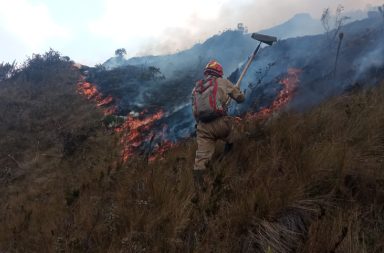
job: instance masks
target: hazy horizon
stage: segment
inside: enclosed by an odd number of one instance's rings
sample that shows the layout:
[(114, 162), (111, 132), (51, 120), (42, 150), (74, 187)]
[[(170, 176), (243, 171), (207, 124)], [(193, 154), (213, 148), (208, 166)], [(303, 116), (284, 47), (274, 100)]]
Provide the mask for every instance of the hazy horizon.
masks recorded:
[(65, 2), (30, 0), (16, 0), (10, 1), (0, 0), (0, 62), (22, 62), (34, 53), (42, 53), (52, 48), (80, 63), (91, 65), (103, 62), (114, 54), (116, 48), (126, 48), (128, 57), (152, 54), (167, 54), (186, 49), (226, 29), (235, 28), (238, 23), (242, 22), (247, 26), (250, 32), (269, 28), (284, 22), (298, 13), (308, 13), (314, 18), (319, 19), (323, 10), (329, 6), (334, 11), (338, 4), (342, 4), (347, 12), (357, 10), (368, 10), (369, 4), (373, 6), (382, 4), (381, 0), (342, 0), (336, 3), (330, 0), (321, 1), (307, 0), (283, 0), (278, 2), (247, 0), (201, 0), (191, 1), (169, 0), (162, 1), (148, 0), (135, 1), (111, 0), (81, 1), (69, 0)]

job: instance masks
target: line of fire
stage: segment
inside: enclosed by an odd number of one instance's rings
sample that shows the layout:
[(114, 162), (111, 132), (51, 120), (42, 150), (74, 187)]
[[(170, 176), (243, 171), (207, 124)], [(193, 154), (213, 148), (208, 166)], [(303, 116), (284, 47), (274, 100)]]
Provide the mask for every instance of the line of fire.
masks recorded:
[[(173, 140), (168, 140), (165, 134), (168, 125), (161, 120), (167, 115), (162, 109), (152, 113), (148, 110), (144, 110), (139, 113), (130, 113), (127, 115), (119, 116), (117, 106), (114, 104), (115, 100), (111, 95), (105, 96), (100, 92), (94, 84), (87, 82), (85, 76), (82, 76), (78, 83), (78, 93), (94, 103), (101, 109), (105, 116), (113, 115), (122, 118), (122, 123), (112, 126), (115, 132), (120, 134), (121, 154), (121, 159), (125, 162), (136, 155), (145, 155), (150, 162), (162, 157), (164, 153), (177, 143)], [(248, 120), (258, 120), (266, 119), (275, 113), (283, 109), (292, 99), (298, 87), (302, 70), (295, 68), (288, 68), (287, 73), (278, 82), (282, 87), (270, 105), (255, 112), (248, 112), (242, 116)]]

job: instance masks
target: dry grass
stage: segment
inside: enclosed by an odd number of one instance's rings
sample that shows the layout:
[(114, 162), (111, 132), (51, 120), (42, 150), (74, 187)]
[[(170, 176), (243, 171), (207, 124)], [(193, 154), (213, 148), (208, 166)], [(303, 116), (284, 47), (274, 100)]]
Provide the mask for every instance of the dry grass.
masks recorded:
[[(69, 127), (83, 122), (83, 126), (70, 128), (73, 137), (84, 134), (88, 137), (77, 145), (75, 151), (59, 158), (41, 156), (33, 162), (33, 154), (14, 157), (28, 173), (2, 187), (1, 202), (0, 251), (5, 252), (276, 252), (382, 252), (384, 248), (384, 174), (383, 170), (384, 142), (384, 84), (377, 87), (336, 98), (305, 114), (284, 113), (266, 122), (249, 121), (241, 123), (246, 133), (227, 156), (221, 157), (222, 144), (218, 144), (214, 160), (210, 165), (210, 186), (208, 192), (202, 195), (199, 204), (192, 203), (193, 189), (191, 170), (196, 146), (193, 139), (180, 143), (166, 154), (164, 159), (148, 165), (144, 159), (139, 158), (131, 160), (124, 165), (117, 162), (116, 136), (107, 133), (92, 120), (84, 118), (87, 110), (98, 112), (84, 101), (80, 103), (77, 109), (73, 109)], [(20, 146), (11, 148), (21, 151), (32, 150), (21, 141)], [(90, 134), (83, 129), (94, 129)]]

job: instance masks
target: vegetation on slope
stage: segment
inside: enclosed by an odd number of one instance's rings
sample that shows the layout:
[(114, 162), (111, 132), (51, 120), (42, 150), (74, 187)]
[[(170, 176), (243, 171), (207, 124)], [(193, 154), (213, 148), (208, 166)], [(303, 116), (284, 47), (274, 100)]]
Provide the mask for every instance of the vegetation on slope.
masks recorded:
[(4, 80), (0, 82), (0, 193), (0, 252), (52, 252), (57, 238), (59, 229), (66, 226), (71, 218), (71, 213), (67, 206), (74, 203), (78, 196), (80, 187), (84, 187), (87, 183), (97, 180), (102, 172), (112, 160), (117, 160), (114, 152), (117, 140), (111, 135), (107, 135), (100, 122), (102, 115), (95, 107), (76, 93), (76, 84), (80, 76), (70, 59), (52, 50), (43, 55), (35, 55), (26, 61), (20, 69), (10, 68), (6, 63), (7, 71)]
[(244, 122), (243, 129), (247, 134), (226, 157), (221, 157), (222, 145), (218, 145), (218, 152), (211, 166), (211, 187), (198, 205), (191, 203), (193, 192), (191, 173), (195, 148), (192, 141), (181, 144), (169, 153), (166, 159), (150, 166), (146, 166), (139, 162), (133, 162), (125, 169), (120, 171), (115, 200), (115, 221), (118, 240), (111, 245), (107, 242), (112, 252), (122, 250), (128, 252), (336, 252), (383, 252), (382, 236), (384, 231), (383, 210), (384, 206), (383, 133), (384, 108), (382, 102), (384, 88), (383, 84), (379, 87), (337, 98), (305, 114), (286, 113), (266, 122)]
[(191, 171), (196, 147), (193, 139), (180, 143), (166, 153), (165, 158), (148, 164), (146, 160), (139, 157), (123, 165), (119, 161), (116, 136), (101, 127), (100, 120), (102, 116), (95, 107), (76, 94), (76, 83), (80, 74), (71, 67), (71, 63), (53, 51), (46, 55), (32, 58), (20, 72), (0, 83), (1, 136), (0, 145), (1, 194), (0, 221), (0, 251), (9, 252), (309, 252), (382, 252), (384, 228), (384, 103), (384, 83), (374, 88), (368, 88), (336, 98), (306, 113), (281, 113), (266, 121), (244, 120), (240, 126), (244, 135), (226, 156), (222, 156), (223, 144), (217, 144), (217, 152), (210, 166), (210, 187), (197, 204), (191, 201), (194, 191)]

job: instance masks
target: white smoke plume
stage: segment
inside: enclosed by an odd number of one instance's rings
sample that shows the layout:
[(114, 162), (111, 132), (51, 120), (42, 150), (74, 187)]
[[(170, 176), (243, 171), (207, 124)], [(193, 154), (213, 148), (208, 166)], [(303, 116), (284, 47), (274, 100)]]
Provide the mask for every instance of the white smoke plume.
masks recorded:
[[(137, 54), (138, 56), (168, 54), (177, 52), (191, 47), (196, 43), (201, 42), (213, 35), (229, 29), (235, 29), (238, 23), (244, 23), (248, 28), (249, 32), (256, 32), (282, 23), (291, 18), (298, 13), (308, 13), (314, 18), (319, 20), (324, 9), (329, 8), (335, 10), (339, 4), (345, 7), (345, 12), (355, 12), (359, 10), (367, 11), (375, 6), (382, 4), (382, 0), (341, 0), (337, 1), (329, 0), (320, 1), (306, 0), (259, 1), (253, 0), (246, 1), (228, 1), (213, 7), (212, 12), (212, 17), (202, 16), (197, 13), (192, 14), (188, 19), (186, 26), (179, 27), (177, 26), (168, 28), (159, 36), (144, 44)], [(362, 16), (360, 11), (358, 16)]]

